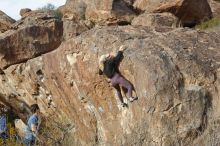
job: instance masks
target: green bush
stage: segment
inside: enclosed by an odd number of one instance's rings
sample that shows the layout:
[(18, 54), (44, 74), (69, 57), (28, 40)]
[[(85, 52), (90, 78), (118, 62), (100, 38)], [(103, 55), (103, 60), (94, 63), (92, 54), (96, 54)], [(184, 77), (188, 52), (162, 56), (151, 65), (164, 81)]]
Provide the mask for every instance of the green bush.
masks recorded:
[(211, 19), (207, 21), (205, 21), (201, 23), (198, 25), (196, 25), (196, 28), (199, 29), (204, 29), (202, 30), (207, 29), (214, 28), (220, 26), (220, 18), (214, 18), (212, 19)]

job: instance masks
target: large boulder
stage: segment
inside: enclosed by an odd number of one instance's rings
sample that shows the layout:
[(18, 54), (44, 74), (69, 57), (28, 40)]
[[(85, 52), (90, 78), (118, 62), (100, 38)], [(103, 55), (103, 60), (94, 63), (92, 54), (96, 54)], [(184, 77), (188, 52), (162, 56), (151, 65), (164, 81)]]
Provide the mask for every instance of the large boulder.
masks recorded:
[(28, 8), (24, 8), (20, 10), (20, 15), (21, 17), (25, 17), (29, 14), (28, 13), (32, 11), (32, 10)]
[(208, 0), (136, 0), (133, 5), (134, 5), (135, 8), (138, 9), (148, 12), (160, 12), (160, 13), (164, 12), (168, 12), (172, 13), (179, 18), (180, 21), (182, 22), (183, 26), (193, 26), (204, 20), (210, 19), (212, 16), (211, 8), (210, 7), (207, 1)]
[(165, 26), (170, 27), (176, 27), (178, 26), (178, 22), (179, 22), (177, 17), (170, 13), (144, 13), (140, 15), (132, 20), (132, 25), (150, 26), (155, 27), (161, 27)]
[(8, 30), (9, 28), (10, 30), (10, 26), (15, 22), (15, 20), (5, 14), (4, 12), (0, 11), (0, 33), (2, 33)]
[(120, 0), (121, 1), (107, 0), (93, 0), (95, 1), (87, 0), (67, 0), (66, 4), (59, 9), (66, 15), (66, 13), (72, 13), (77, 17), (84, 20), (89, 20), (97, 24), (102, 25), (128, 24), (132, 22), (131, 21), (135, 15), (134, 11), (132, 10), (127, 2)]
[[(24, 63), (13, 65), (3, 70), (3, 74), (0, 77), (0, 92), (2, 95), (0, 100), (5, 101), (13, 106), (18, 112), (22, 113), (19, 109), (19, 103), (13, 100), (24, 101), (29, 105), (33, 103), (38, 103), (42, 112), (47, 116), (54, 115), (66, 122), (70, 122), (75, 128), (69, 131), (71, 142), (65, 146), (80, 145), (124, 145), (128, 146), (135, 145), (146, 145), (155, 146), (160, 145), (167, 146), (178, 145), (180, 144), (189, 146), (200, 145), (212, 145), (210, 139), (216, 134), (211, 131), (215, 126), (217, 133), (220, 127), (211, 123), (217, 122), (220, 110), (219, 106), (220, 74), (219, 64), (220, 60), (219, 53), (220, 32), (198, 32), (194, 30), (185, 29), (157, 28), (126, 26), (122, 27), (97, 27), (86, 32), (61, 44), (59, 48), (49, 53), (39, 56)], [(128, 47), (124, 53), (124, 58), (120, 66), (120, 70), (125, 77), (132, 82), (136, 90), (139, 99), (132, 103), (128, 103), (129, 108), (122, 108), (113, 88), (109, 84), (105, 77), (98, 75), (98, 57), (108, 52), (117, 50), (122, 43)], [(13, 92), (14, 97), (10, 97)]]
[(77, 14), (77, 13), (71, 10), (75, 10), (73, 9), (68, 9), (68, 6), (67, 8), (65, 7), (70, 5), (68, 4), (69, 5), (62, 6), (58, 9), (63, 15), (62, 22), (63, 20), (63, 36), (64, 40), (67, 40), (76, 36), (80, 34), (85, 31), (89, 30), (90, 29), (94, 26), (92, 22), (88, 20), (85, 20), (85, 14), (81, 13)]
[(27, 127), (27, 125), (20, 119), (15, 119), (15, 124), (14, 122), (16, 130), (19, 136), (24, 137), (25, 137), (25, 131)]
[(24, 19), (22, 19), (13, 24), (13, 25), (10, 27), (14, 29), (0, 35), (0, 69), (5, 68), (13, 64), (19, 63), (35, 57), (53, 50), (57, 48), (61, 43), (62, 39), (63, 31), (62, 21), (57, 19), (53, 16), (47, 13), (41, 12), (34, 12), (32, 13), (30, 12), (29, 16)]
[(85, 24), (86, 21), (78, 21), (78, 22), (66, 19), (63, 19), (63, 39), (66, 40), (70, 39), (81, 34), (81, 33), (86, 31), (90, 29), (90, 27), (86, 25), (86, 22)]

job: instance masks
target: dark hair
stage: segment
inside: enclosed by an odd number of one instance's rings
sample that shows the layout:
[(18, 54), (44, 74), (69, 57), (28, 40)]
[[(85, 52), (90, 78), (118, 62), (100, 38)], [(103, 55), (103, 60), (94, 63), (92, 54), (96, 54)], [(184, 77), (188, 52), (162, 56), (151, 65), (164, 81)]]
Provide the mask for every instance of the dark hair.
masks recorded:
[(30, 106), (30, 109), (32, 113), (36, 113), (37, 110), (39, 110), (39, 106), (36, 104), (34, 104)]

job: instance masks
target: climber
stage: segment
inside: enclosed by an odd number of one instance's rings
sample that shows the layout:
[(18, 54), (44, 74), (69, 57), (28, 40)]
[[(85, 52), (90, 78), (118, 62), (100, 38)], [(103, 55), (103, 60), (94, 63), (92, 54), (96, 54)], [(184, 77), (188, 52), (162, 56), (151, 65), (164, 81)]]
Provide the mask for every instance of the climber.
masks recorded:
[(37, 104), (33, 104), (32, 106), (31, 104), (30, 110), (31, 108), (32, 115), (29, 117), (27, 125), (25, 132), (24, 145), (27, 146), (31, 146), (35, 145), (35, 142), (37, 135), (39, 124), (38, 126), (39, 122), (39, 118), (40, 110), (38, 105)]
[(123, 51), (125, 50), (125, 46), (121, 46), (116, 56), (112, 55), (111, 53), (109, 54), (102, 55), (99, 59), (99, 73), (100, 75), (104, 74), (110, 79), (112, 86), (116, 89), (117, 93), (118, 96), (121, 102), (121, 105), (124, 107), (128, 105), (125, 102), (124, 104), (123, 98), (121, 92), (120, 85), (128, 90), (128, 98), (130, 102), (134, 102), (132, 101), (139, 99), (136, 97), (132, 97), (132, 92), (134, 89), (131, 83), (123, 77), (120, 73), (118, 69), (119, 64), (123, 57)]

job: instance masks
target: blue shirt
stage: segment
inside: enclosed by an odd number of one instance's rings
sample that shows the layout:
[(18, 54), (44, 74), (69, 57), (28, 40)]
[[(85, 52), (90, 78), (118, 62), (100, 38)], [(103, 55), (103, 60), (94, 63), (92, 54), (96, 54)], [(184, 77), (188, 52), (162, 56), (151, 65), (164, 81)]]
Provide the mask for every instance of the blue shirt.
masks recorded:
[(6, 117), (7, 116), (4, 115), (0, 116), (0, 130), (1, 132), (5, 132), (6, 128)]
[(38, 118), (36, 114), (33, 115), (29, 117), (31, 118), (28, 119), (28, 123), (25, 131), (25, 139), (31, 140), (35, 140), (35, 138), (33, 134), (31, 129), (31, 125), (33, 125), (33, 124), (37, 126), (38, 124)]

